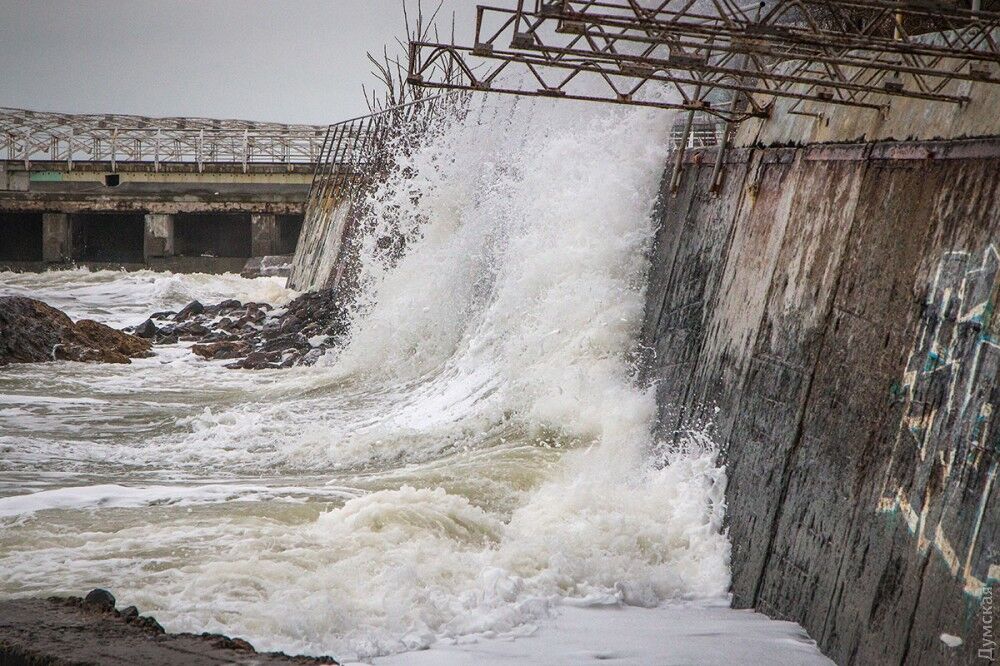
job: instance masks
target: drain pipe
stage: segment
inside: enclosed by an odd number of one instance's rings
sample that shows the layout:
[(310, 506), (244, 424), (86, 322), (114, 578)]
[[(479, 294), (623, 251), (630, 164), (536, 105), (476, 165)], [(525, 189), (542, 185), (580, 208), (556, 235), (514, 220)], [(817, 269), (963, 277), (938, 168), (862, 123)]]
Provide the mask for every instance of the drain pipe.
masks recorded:
[[(683, 164), (683, 160), (693, 123), (695, 112), (693, 108), (688, 114), (681, 140), (676, 152), (673, 171), (670, 184), (670, 190), (672, 195), (676, 195), (681, 179)], [(696, 98), (700, 94), (696, 91)]]
[[(722, 168), (724, 157), (728, 147), (729, 137), (731, 129), (731, 121), (727, 120), (724, 126), (723, 135), (719, 143), (712, 174), (710, 191), (714, 193), (718, 191), (721, 185), (722, 175)], [(734, 97), (730, 106), (730, 113), (735, 112), (737, 105), (738, 95), (734, 93)]]
[[(721, 186), (724, 157), (728, 147), (729, 139), (731, 133), (732, 121), (727, 119), (724, 125), (723, 135), (718, 145), (718, 149), (712, 175), (710, 191), (716, 194)], [(739, 98), (739, 91), (734, 90), (733, 96), (729, 110), (729, 119), (733, 116), (737, 110)], [(742, 53), (737, 68), (742, 71), (746, 68), (748, 57), (746, 53)], [(762, 9), (765, 3), (761, 1), (757, 8), (755, 19), (755, 23), (759, 23)], [(743, 83), (742, 77), (737, 79), (737, 83)]]

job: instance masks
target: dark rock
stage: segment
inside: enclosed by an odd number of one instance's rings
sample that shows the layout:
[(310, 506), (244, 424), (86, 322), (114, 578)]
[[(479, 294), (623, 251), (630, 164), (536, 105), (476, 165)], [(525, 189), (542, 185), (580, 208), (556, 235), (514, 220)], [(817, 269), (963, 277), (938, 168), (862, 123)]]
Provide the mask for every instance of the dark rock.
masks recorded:
[(198, 344), (192, 345), (191, 350), (194, 354), (207, 359), (235, 359), (246, 355), (250, 350), (250, 346), (247, 342), (239, 341), (221, 341), (208, 344)]
[(302, 321), (297, 317), (293, 315), (282, 319), (279, 325), (279, 330), (286, 333), (296, 331), (302, 328)]
[(63, 342), (63, 331), (73, 328), (73, 321), (62, 312), (39, 301), (21, 297), (1, 297), (0, 302), (0, 364), (47, 361), (55, 360), (55, 347)]
[(271, 666), (281, 664), (337, 664), (332, 657), (291, 656), (278, 652), (256, 652), (251, 644), (245, 640), (216, 634), (165, 633), (155, 618), (138, 616), (133, 606), (118, 613), (89, 612), (80, 607), (82, 601), (78, 598), (12, 599), (0, 601), (0, 664), (48, 665), (93, 664), (112, 665), (155, 664), (163, 666), (180, 666), (224, 664)]
[(206, 326), (195, 321), (196, 322), (187, 322), (176, 327), (176, 332), (180, 335), (181, 339), (189, 340), (199, 338), (209, 333), (211, 331)]
[(88, 609), (106, 612), (114, 610), (116, 601), (114, 596), (108, 591), (100, 588), (96, 588), (88, 593), (83, 601), (83, 606)]
[[(273, 309), (267, 303), (243, 303), (232, 298), (215, 305), (203, 306), (195, 301), (175, 316), (177, 324), (161, 327), (156, 337), (157, 344), (175, 339), (166, 336), (174, 335), (183, 340), (195, 340), (199, 343), (191, 347), (194, 353), (209, 359), (237, 359), (235, 363), (226, 364), (226, 368), (254, 369), (273, 368), (315, 363), (325, 350), (340, 343), (347, 331), (347, 318), (343, 306), (331, 290), (306, 293), (295, 299), (277, 314), (267, 315)], [(315, 346), (309, 340), (321, 336)]]
[(132, 624), (139, 626), (153, 633), (160, 634), (165, 633), (165, 630), (156, 619), (150, 616), (140, 616), (133, 619)]
[(293, 349), (299, 349), (305, 351), (309, 350), (311, 346), (308, 341), (301, 334), (295, 333), (290, 333), (275, 337), (264, 342), (259, 348), (264, 351), (273, 351)]
[(174, 316), (174, 321), (183, 321), (193, 316), (201, 314), (204, 312), (204, 306), (199, 301), (195, 300), (190, 303), (186, 306)]
[(95, 321), (83, 319), (77, 322), (75, 328), (79, 335), (78, 339), (80, 344), (86, 344), (97, 349), (109, 349), (130, 358), (151, 356), (151, 345), (149, 341), (133, 335), (128, 334)]
[(156, 337), (159, 332), (158, 328), (151, 318), (134, 328), (133, 335), (148, 339)]
[(90, 320), (82, 320), (75, 323), (64, 313), (40, 301), (20, 296), (0, 296), (0, 364), (66, 360), (90, 362), (130, 363), (130, 358), (150, 356), (151, 343), (147, 340), (134, 336)]
[(202, 338), (202, 343), (227, 342), (233, 342), (239, 340), (239, 336), (227, 332), (223, 330), (219, 330), (208, 334)]
[(128, 622), (133, 620), (139, 616), (139, 612), (136, 606), (132, 605), (122, 609), (119, 614), (120, 616)]
[(149, 319), (158, 320), (162, 320), (169, 319), (175, 316), (178, 313), (174, 311), (162, 311), (151, 314)]
[(204, 637), (213, 639), (216, 646), (228, 649), (249, 652), (255, 652), (255, 648), (246, 640), (239, 638), (231, 638), (227, 636), (211, 634), (206, 632), (201, 635)]

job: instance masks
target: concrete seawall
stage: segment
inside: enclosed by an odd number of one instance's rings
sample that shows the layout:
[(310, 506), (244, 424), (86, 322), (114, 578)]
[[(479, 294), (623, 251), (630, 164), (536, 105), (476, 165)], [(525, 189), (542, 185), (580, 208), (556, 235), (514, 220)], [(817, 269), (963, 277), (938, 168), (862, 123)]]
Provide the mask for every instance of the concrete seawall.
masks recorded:
[[(993, 406), (1000, 401), (1000, 316), (994, 311), (1000, 289), (1000, 139), (819, 145), (800, 148), (745, 148), (729, 151), (722, 190), (711, 193), (712, 150), (689, 152), (678, 192), (666, 191), (672, 173), (665, 174), (642, 339), (649, 356), (644, 378), (657, 386), (660, 432), (666, 437), (689, 427), (707, 427), (725, 447), (729, 472), (728, 511), (736, 604), (802, 623), (830, 657), (843, 664), (972, 663), (997, 635), (985, 626), (999, 572), (1000, 493), (994, 492), (1000, 433)], [(949, 647), (941, 634), (961, 637), (962, 645)]]

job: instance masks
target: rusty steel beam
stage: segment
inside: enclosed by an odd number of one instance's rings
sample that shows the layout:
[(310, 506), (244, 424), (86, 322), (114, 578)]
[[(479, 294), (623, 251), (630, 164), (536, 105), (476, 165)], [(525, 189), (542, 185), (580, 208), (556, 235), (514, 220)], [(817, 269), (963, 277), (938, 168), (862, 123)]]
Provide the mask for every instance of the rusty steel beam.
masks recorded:
[[(695, 50), (710, 42), (716, 51), (749, 53), (753, 69), (766, 78), (776, 73), (791, 79), (807, 74), (826, 76), (829, 84), (807, 83), (806, 93), (841, 88), (863, 86), (871, 89), (848, 94), (850, 101), (862, 101), (871, 94), (914, 97), (960, 103), (966, 98), (941, 92), (954, 79), (1000, 83), (992, 63), (1000, 62), (1000, 14), (923, 7), (876, 0), (772, 0), (758, 17), (728, 0), (710, 0), (718, 14), (692, 12), (690, 1), (663, 0), (655, 6), (643, 7), (627, 0), (535, 0), (535, 13), (559, 21), (559, 30), (570, 33), (598, 32), (608, 40), (644, 42), (648, 45), (671, 44), (674, 48)], [(934, 44), (931, 38), (909, 35), (904, 28), (908, 16), (935, 20), (941, 32), (932, 37), (944, 44)], [(849, 9), (873, 12), (864, 21), (852, 22), (846, 14)], [(886, 30), (888, 20), (895, 28), (895, 38), (878, 36), (878, 29)], [(795, 81), (786, 81), (775, 87), (777, 94), (795, 85)], [(907, 89), (899, 76), (907, 73), (916, 89)], [(834, 30), (823, 26), (833, 20)], [(525, 12), (521, 1), (518, 11)]]
[[(477, 13), (475, 42), (479, 50), (496, 49), (499, 44), (514, 43), (521, 49), (540, 53), (554, 62), (564, 58), (594, 59), (615, 64), (624, 74), (642, 68), (660, 74), (660, 79), (676, 83), (740, 92), (818, 101), (877, 109), (883, 106), (852, 98), (848, 94), (885, 93), (883, 88), (852, 80), (834, 80), (823, 71), (807, 70), (791, 74), (754, 65), (755, 59), (741, 49), (726, 48), (725, 42), (690, 42), (684, 44), (674, 39), (663, 40), (647, 38), (641, 51), (621, 48), (634, 40), (630, 35), (608, 34), (600, 25), (597, 32), (589, 32), (586, 25), (562, 35), (550, 16), (504, 8), (480, 6)], [(960, 102), (964, 98), (914, 90), (903, 95), (937, 101)], [(823, 89), (846, 93), (841, 97), (824, 94)], [(809, 89), (792, 88), (794, 84), (810, 85)]]
[[(700, 111), (723, 120), (738, 122), (750, 117), (766, 117), (768, 111), (761, 107), (744, 111), (730, 111), (726, 105), (717, 105), (704, 94), (696, 96), (683, 84), (696, 84), (697, 80), (644, 69), (625, 71), (594, 58), (552, 59), (536, 53), (465, 46), (432, 42), (416, 41), (410, 43), (407, 81), (410, 85), (443, 89), (493, 92), (526, 96), (537, 96), (653, 107), (667, 109)], [(458, 75), (451, 80), (439, 80), (432, 77), (433, 70), (448, 67)], [(659, 85), (655, 84), (673, 84), (679, 96), (675, 101), (665, 100)], [(594, 82), (602, 89), (598, 92), (580, 90), (575, 84), (586, 80)]]
[[(1000, 56), (997, 32), (1000, 28), (1000, 13), (960, 10), (932, 0), (920, 3), (897, 2), (889, 0), (775, 0), (743, 7), (730, 0), (704, 0), (712, 10), (695, 12), (692, 0), (660, 0), (652, 6), (642, 6), (632, 0), (534, 0), (534, 13), (560, 18), (566, 22), (632, 20), (642, 21), (651, 31), (689, 30), (709, 35), (797, 42), (818, 47), (838, 47), (996, 62)], [(902, 29), (893, 37), (879, 35), (887, 26), (900, 28), (910, 17), (933, 23), (935, 32), (945, 33), (943, 45), (929, 44)], [(846, 14), (848, 10), (873, 12), (858, 22)], [(759, 17), (755, 15), (758, 7), (764, 8)], [(834, 21), (832, 29), (824, 24)]]
[[(805, 100), (883, 110), (895, 96), (958, 104), (969, 100), (946, 86), (956, 79), (1000, 84), (995, 64), (1000, 63), (1000, 14), (942, 8), (931, 2), (918, 5), (886, 0), (771, 0), (742, 7), (732, 0), (664, 0), (643, 4), (633, 0), (517, 0), (515, 8), (479, 6), (473, 46), (418, 41), (411, 44), (408, 80), (413, 85), (449, 89), (480, 90), (702, 111), (730, 123), (752, 116), (766, 117), (773, 97), (794, 98), (793, 110)], [(947, 32), (930, 37), (911, 36), (905, 28), (913, 17), (934, 23)], [(446, 82), (432, 73), (441, 67), (458, 74)], [(576, 83), (589, 78), (599, 84), (583, 88)], [(723, 94), (731, 105), (718, 103)], [(673, 98), (662, 96), (666, 86)]]

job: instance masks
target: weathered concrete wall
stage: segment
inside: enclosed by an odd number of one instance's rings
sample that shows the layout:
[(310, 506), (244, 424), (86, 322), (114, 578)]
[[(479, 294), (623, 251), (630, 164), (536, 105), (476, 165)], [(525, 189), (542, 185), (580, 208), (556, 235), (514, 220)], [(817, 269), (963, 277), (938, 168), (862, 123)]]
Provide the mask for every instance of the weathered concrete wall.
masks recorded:
[(324, 208), (307, 211), (295, 251), (288, 281), (288, 287), (301, 291), (321, 289), (330, 286), (336, 267), (342, 240), (349, 219), (350, 205), (339, 205), (331, 199), (326, 203)]
[[(997, 634), (984, 626), (1000, 571), (1000, 493), (992, 492), (1000, 450), (1000, 425), (992, 413), (1000, 398), (1000, 315), (994, 314), (1000, 286), (1000, 139), (912, 144), (891, 143), (731, 150), (721, 192), (709, 193), (712, 154), (689, 153), (679, 191), (662, 193), (659, 231), (653, 257), (643, 338), (649, 354), (645, 377), (656, 384), (663, 436), (691, 427), (707, 427), (724, 446), (730, 481), (727, 493), (736, 605), (800, 621), (831, 657), (843, 664), (973, 663)], [(942, 633), (961, 637), (963, 645), (949, 648), (940, 638)]]

